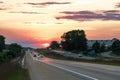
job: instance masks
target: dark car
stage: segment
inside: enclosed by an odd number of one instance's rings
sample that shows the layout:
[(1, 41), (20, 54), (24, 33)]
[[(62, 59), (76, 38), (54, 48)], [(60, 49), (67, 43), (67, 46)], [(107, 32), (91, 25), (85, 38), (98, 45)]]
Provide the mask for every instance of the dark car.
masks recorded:
[(36, 57), (36, 55), (33, 56)]

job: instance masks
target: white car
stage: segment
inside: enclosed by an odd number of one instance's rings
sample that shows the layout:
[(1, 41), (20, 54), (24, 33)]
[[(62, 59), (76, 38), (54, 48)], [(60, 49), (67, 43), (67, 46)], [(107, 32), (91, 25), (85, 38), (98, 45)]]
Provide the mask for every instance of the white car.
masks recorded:
[(84, 56), (82, 54), (78, 54), (79, 58), (80, 57)]
[(39, 55), (37, 58), (39, 59), (44, 58), (44, 55)]

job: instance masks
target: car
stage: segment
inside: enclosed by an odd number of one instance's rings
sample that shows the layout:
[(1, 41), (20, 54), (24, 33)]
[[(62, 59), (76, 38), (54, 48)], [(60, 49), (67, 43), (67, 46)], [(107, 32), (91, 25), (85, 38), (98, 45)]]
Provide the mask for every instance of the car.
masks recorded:
[(40, 58), (43, 58), (44, 56), (45, 55), (40, 55)]
[(34, 56), (35, 57), (36, 57), (35, 53)]
[(38, 55), (38, 57), (44, 57), (44, 55)]
[(44, 58), (44, 55), (39, 55), (37, 58), (38, 60)]
[(67, 53), (70, 55), (73, 53), (69, 52)]
[(82, 54), (78, 54), (79, 58), (80, 57), (84, 56)]

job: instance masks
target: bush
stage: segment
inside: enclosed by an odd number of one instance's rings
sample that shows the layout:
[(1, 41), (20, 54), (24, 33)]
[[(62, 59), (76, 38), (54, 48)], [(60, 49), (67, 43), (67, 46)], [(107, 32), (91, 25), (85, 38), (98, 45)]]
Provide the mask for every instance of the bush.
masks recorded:
[(92, 49), (95, 50), (95, 53), (99, 53), (100, 51), (100, 43), (96, 41), (92, 46)]
[(0, 54), (0, 63), (4, 62), (4, 55), (1, 51)]
[(117, 55), (120, 55), (120, 41), (118, 39), (114, 41), (111, 47), (112, 48), (112, 52)]
[(10, 56), (11, 54), (13, 58), (19, 56), (21, 52), (22, 47), (19, 45), (15, 43), (14, 43), (10, 45), (9, 44), (8, 50), (9, 48), (9, 52), (8, 52)]

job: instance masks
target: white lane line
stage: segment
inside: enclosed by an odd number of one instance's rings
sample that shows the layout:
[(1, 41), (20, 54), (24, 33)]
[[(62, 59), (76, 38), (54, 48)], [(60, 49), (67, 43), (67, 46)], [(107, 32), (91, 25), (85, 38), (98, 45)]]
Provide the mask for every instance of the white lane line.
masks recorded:
[(42, 62), (46, 64), (53, 66), (66, 71), (76, 74), (80, 76), (82, 76), (88, 78), (92, 80), (99, 80), (95, 78), (94, 78), (90, 76), (88, 76), (84, 74), (76, 72), (77, 71), (70, 70), (66, 68), (61, 67), (53, 64), (43, 62), (44, 61), (38, 60), (36, 60)]
[[(39, 60), (34, 58), (31, 53), (30, 54), (33, 59), (34, 60), (35, 60), (45, 63), (45, 64), (53, 66), (66, 71), (76, 74), (80, 76), (82, 76), (92, 80), (99, 80), (96, 78), (94, 78), (90, 76), (80, 73), (76, 72), (77, 71), (70, 70), (66, 68), (61, 67), (53, 64), (42, 62), (44, 61)], [(37, 57), (36, 56), (36, 58), (37, 58)]]

